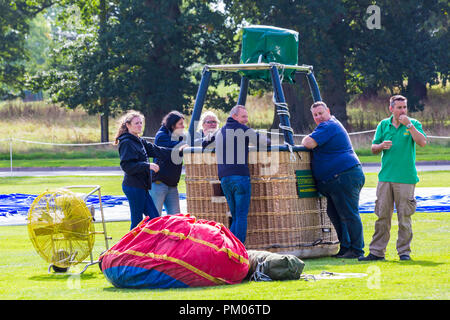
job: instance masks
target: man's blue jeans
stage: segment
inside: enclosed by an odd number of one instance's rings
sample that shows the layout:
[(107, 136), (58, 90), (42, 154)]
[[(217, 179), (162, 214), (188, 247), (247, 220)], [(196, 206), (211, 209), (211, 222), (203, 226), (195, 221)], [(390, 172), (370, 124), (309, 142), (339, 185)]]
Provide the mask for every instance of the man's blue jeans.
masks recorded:
[(152, 187), (149, 191), (150, 195), (151, 196), (156, 207), (156, 208), (161, 216), (162, 212), (163, 205), (164, 205), (167, 215), (177, 214), (181, 212), (180, 208), (180, 204), (179, 195), (177, 187), (172, 187), (167, 185), (160, 181), (152, 182)]
[(327, 213), (336, 231), (341, 245), (341, 249), (352, 249), (357, 255), (363, 255), (364, 242), (362, 222), (359, 213), (359, 200), (360, 192), (365, 182), (365, 177), (360, 164), (350, 169), (336, 175), (330, 181), (317, 181), (317, 187), (320, 193), (327, 198)]
[(232, 220), (230, 230), (243, 244), (245, 242), (247, 231), (247, 218), (250, 205), (251, 193), (251, 185), (249, 176), (242, 176), (234, 175), (221, 178), (221, 186), (231, 212)]
[(143, 215), (148, 216), (151, 218), (159, 217), (159, 214), (147, 190), (139, 188), (128, 186), (122, 184), (122, 189), (126, 196), (128, 200), (131, 214), (131, 225), (130, 230), (136, 227), (143, 219)]

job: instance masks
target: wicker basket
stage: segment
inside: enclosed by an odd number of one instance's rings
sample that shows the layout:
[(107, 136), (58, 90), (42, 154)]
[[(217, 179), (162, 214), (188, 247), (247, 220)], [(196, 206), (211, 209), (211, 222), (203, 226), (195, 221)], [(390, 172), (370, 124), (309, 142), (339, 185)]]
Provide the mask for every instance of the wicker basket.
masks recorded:
[[(247, 235), (245, 245), (247, 249), (293, 254), (301, 258), (308, 258), (334, 255), (338, 250), (338, 241), (336, 233), (326, 213), (326, 199), (321, 197), (305, 198), (298, 198), (295, 170), (310, 170), (310, 152), (304, 151), (291, 153), (274, 151), (265, 153), (252, 151), (249, 154), (249, 165), (251, 177), (251, 200), (248, 221)], [(184, 153), (184, 160), (186, 171), (187, 205), (187, 211), (198, 218), (217, 221), (229, 227), (229, 210), (226, 200), (221, 191), (217, 173), (216, 157), (214, 153)]]

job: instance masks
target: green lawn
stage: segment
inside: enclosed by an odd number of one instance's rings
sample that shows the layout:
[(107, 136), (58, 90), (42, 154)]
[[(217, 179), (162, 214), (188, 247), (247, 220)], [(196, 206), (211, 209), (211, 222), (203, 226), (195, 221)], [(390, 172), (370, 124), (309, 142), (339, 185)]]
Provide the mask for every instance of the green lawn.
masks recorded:
[[(446, 144), (429, 144), (425, 147), (416, 147), (416, 161), (450, 161), (450, 145)], [(377, 163), (381, 162), (381, 156), (372, 154), (369, 148), (365, 149), (361, 149), (355, 150), (361, 162), (366, 163)]]
[[(119, 176), (54, 176), (50, 177), (0, 177), (0, 194), (22, 193), (31, 194), (39, 194), (47, 189), (52, 189), (72, 185), (101, 185), (102, 194), (107, 195), (123, 195), (121, 185), (123, 177)], [(449, 187), (450, 175), (450, 171), (424, 171), (418, 173), (420, 180), (416, 187)], [(364, 187), (371, 188), (376, 187), (377, 181), (377, 173), (365, 173), (366, 181)], [(184, 180), (184, 175), (182, 175), (178, 188), (180, 193), (186, 193), (186, 186)]]
[[(209, 300), (220, 299), (224, 300), (307, 299), (315, 300), (322, 299), (438, 299), (445, 300), (450, 298), (450, 284), (448, 280), (450, 257), (448, 249), (450, 245), (449, 233), (450, 213), (416, 213), (413, 218), (414, 237), (412, 245), (412, 253), (413, 261), (400, 262), (396, 254), (395, 244), (398, 227), (396, 217), (394, 216), (391, 241), (388, 248), (385, 262), (367, 263), (330, 258), (309, 259), (305, 261), (306, 265), (304, 274), (319, 274), (323, 271), (347, 273), (367, 273), (369, 277), (350, 279), (310, 281), (260, 282), (245, 282), (238, 285), (201, 288), (160, 290), (139, 290), (117, 289), (108, 282), (96, 266), (92, 266), (81, 276), (67, 274), (57, 275), (47, 273), (47, 264), (35, 251), (28, 237), (26, 226), (0, 226), (0, 299), (96, 299), (109, 300), (120, 299)], [(8, 177), (0, 178), (0, 195), (15, 192), (37, 194), (45, 190), (68, 185), (76, 185), (97, 184), (102, 186), (102, 194), (121, 195), (121, 176), (88, 177), (67, 176), (65, 177)], [(449, 187), (450, 171), (438, 172), (419, 172), (420, 180), (418, 187)], [(118, 241), (129, 230), (129, 222), (107, 222), (107, 233), (113, 237), (112, 244)], [(371, 214), (363, 214), (364, 236), (367, 249), (374, 229), (375, 216)], [(376, 173), (368, 173), (366, 177), (366, 187), (375, 187), (377, 179)], [(105, 248), (100, 235), (93, 250), (95, 258)], [(180, 192), (185, 192), (184, 176), (179, 186)], [(81, 270), (82, 265), (71, 268), (73, 272)], [(101, 225), (96, 223), (96, 229), (101, 231)]]
[[(438, 153), (436, 154), (417, 154), (416, 157), (416, 162), (425, 162), (444, 161), (450, 161), (450, 154), (448, 153)], [(364, 155), (359, 155), (358, 157), (362, 163), (381, 163), (381, 157), (378, 155), (372, 155), (368, 156)]]
[[(182, 289), (136, 290), (115, 288), (105, 278), (97, 266), (93, 266), (80, 276), (68, 274), (47, 274), (48, 265), (35, 251), (28, 237), (26, 226), (0, 226), (0, 299), (41, 299), (45, 300), (60, 299), (82, 300), (87, 299), (113, 300), (117, 299), (156, 300), (262, 300), (309, 299), (314, 300), (337, 299), (353, 300), (364, 299), (409, 299), (446, 300), (450, 298), (450, 284), (448, 280), (450, 265), (449, 245), (450, 213), (417, 213), (413, 216), (414, 238), (412, 244), (412, 261), (400, 262), (396, 254), (395, 243), (398, 227), (394, 216), (391, 241), (387, 247), (386, 262), (363, 262), (332, 258), (305, 259), (304, 274), (319, 274), (323, 271), (346, 273), (367, 273), (368, 277), (329, 280), (307, 281), (300, 280), (268, 282), (246, 282), (236, 285)], [(107, 231), (113, 238), (112, 243), (116, 242), (128, 231), (129, 222), (107, 222)], [(369, 243), (374, 229), (375, 216), (371, 214), (362, 214), (366, 247)], [(95, 258), (105, 248), (101, 237), (97, 237), (94, 253)], [(79, 272), (83, 265), (77, 265), (68, 272)], [(96, 224), (96, 229), (101, 230), (100, 224)]]
[[(120, 163), (119, 158), (103, 159), (96, 159), (92, 158), (90, 159), (83, 158), (79, 159), (37, 159), (13, 160), (13, 168), (36, 167), (40, 168), (43, 167), (119, 167)], [(0, 160), (0, 168), (10, 168), (11, 164), (10, 160)]]
[[(13, 154), (13, 168), (26, 167), (93, 167), (102, 167), (119, 166), (119, 159), (117, 150), (93, 150), (89, 151), (76, 151), (68, 152), (53, 150), (38, 152), (21, 153)], [(416, 161), (450, 161), (450, 145), (430, 144), (423, 148), (417, 147)], [(370, 149), (367, 148), (363, 149), (357, 149), (356, 152), (361, 162), (366, 163), (378, 163), (382, 160), (380, 155), (372, 155)], [(10, 168), (10, 153), (2, 153), (0, 156), (0, 168)]]
[[(105, 159), (87, 159), (83, 158), (81, 159), (41, 159), (13, 160), (13, 170), (15, 168), (36, 167), (34, 168), (53, 167), (57, 168), (60, 167), (119, 167), (120, 163), (119, 158)], [(450, 154), (439, 154), (431, 154), (417, 155), (416, 160), (418, 162), (447, 161), (450, 161)], [(362, 163), (381, 163), (381, 158), (377, 155), (359, 155), (359, 158)], [(0, 168), (10, 168), (11, 165), (10, 160), (0, 160)]]

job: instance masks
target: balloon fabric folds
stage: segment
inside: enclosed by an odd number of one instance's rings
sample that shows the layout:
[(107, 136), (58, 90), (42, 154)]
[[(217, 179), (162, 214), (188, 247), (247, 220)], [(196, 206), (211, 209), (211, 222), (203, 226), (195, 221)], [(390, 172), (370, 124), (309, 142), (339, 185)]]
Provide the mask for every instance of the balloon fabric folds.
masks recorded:
[(112, 247), (101, 255), (99, 259), (102, 271), (107, 279), (116, 287), (125, 288), (177, 288), (220, 285), (240, 283), (246, 277), (249, 267), (248, 254), (243, 244), (223, 225), (219, 223), (202, 219), (198, 219), (188, 214), (176, 214), (151, 219), (147, 217), (136, 227), (129, 232)]

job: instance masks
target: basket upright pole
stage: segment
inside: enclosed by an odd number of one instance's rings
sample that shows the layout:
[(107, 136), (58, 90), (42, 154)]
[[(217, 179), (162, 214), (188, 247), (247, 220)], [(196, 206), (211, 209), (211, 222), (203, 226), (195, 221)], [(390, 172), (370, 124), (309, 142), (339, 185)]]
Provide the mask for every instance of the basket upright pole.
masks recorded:
[(322, 101), (319, 88), (316, 80), (314, 75), (312, 71), (307, 73), (307, 78), (311, 93), (314, 102), (321, 101)]
[(196, 128), (196, 123), (200, 118), (204, 102), (208, 88), (211, 77), (211, 71), (205, 67), (202, 73), (202, 77), (201, 82), (197, 94), (191, 119), (189, 127), (189, 144), (192, 148), (194, 145), (194, 135)]
[[(284, 137), (285, 142), (292, 146), (294, 143), (292, 129), (290, 125), (290, 122), (287, 107), (283, 108), (282, 105), (286, 105), (284, 94), (282, 88), (278, 71), (276, 65), (272, 65), (270, 69), (271, 76), (275, 99), (276, 109), (280, 119), (280, 127), (283, 131)], [(288, 128), (291, 130), (286, 130)]]
[(238, 105), (242, 105), (245, 106), (248, 90), (249, 80), (247, 77), (243, 76), (242, 76), (241, 80), (240, 89), (238, 100)]

